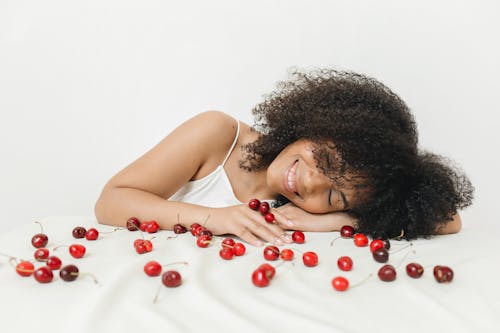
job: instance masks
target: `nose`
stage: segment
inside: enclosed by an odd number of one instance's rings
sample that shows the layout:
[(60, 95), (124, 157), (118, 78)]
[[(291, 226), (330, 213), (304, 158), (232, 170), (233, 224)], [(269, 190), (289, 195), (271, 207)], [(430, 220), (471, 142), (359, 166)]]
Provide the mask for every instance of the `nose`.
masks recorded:
[(317, 193), (325, 190), (329, 185), (328, 178), (319, 171), (320, 170), (314, 169), (307, 169), (303, 175), (302, 180), (303, 185), (305, 194), (309, 196), (312, 196)]

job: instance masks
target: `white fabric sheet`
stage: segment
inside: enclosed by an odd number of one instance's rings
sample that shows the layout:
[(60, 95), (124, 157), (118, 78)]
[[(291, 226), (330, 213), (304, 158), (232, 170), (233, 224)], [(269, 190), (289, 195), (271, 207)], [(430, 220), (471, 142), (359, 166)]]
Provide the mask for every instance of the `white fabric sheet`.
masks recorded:
[[(131, 244), (141, 234), (124, 230), (109, 234), (101, 234), (97, 241), (75, 240), (71, 232), (75, 226), (94, 227), (101, 231), (112, 230), (109, 226), (98, 225), (93, 217), (49, 217), (41, 220), (49, 237), (49, 249), (57, 245), (80, 243), (87, 247), (87, 253), (83, 259), (73, 259), (64, 247), (52, 253), (60, 257), (64, 264), (75, 263), (81, 271), (93, 273), (101, 284), (95, 285), (90, 278), (80, 278), (70, 283), (61, 281), (56, 270), (54, 281), (48, 284), (40, 284), (31, 277), (25, 278), (18, 276), (5, 257), (0, 257), (0, 332), (9, 332), (244, 332), (500, 332), (500, 304), (498, 235), (482, 230), (465, 228), (458, 234), (413, 241), (414, 254), (405, 249), (390, 256), (389, 263), (399, 266), (397, 279), (392, 282), (381, 282), (375, 274), (382, 264), (373, 261), (368, 248), (355, 247), (352, 240), (338, 239), (332, 248), (330, 243), (339, 233), (306, 233), (306, 243), (287, 246), (296, 249), (296, 264), (284, 263), (278, 267), (276, 276), (267, 288), (254, 287), (250, 278), (252, 271), (265, 261), (261, 249), (247, 245), (247, 253), (230, 261), (222, 260), (218, 255), (221, 237), (206, 249), (198, 248), (190, 232), (168, 240), (175, 233), (161, 230), (153, 241), (154, 249), (151, 253), (138, 255)], [(31, 260), (34, 250), (30, 241), (32, 236), (40, 231), (38, 225), (29, 223), (0, 236), (0, 252)], [(163, 263), (187, 261), (188, 265), (172, 266), (183, 275), (183, 285), (170, 289), (162, 286), (160, 277), (147, 277), (143, 271), (144, 264), (152, 259)], [(437, 284), (431, 272), (435, 264), (449, 265), (456, 274), (451, 284)], [(374, 275), (363, 284), (345, 292), (336, 292), (331, 286), (332, 277), (343, 275), (354, 284), (370, 274)], [(410, 279), (403, 269), (408, 262), (419, 262), (427, 269), (421, 279)], [(315, 268), (304, 267), (299, 251), (317, 251), (320, 264)], [(340, 255), (350, 255), (355, 266), (351, 272), (341, 272), (335, 263)], [(407, 241), (392, 241), (392, 251), (401, 248)], [(155, 305), (152, 299), (161, 285), (159, 300)]]

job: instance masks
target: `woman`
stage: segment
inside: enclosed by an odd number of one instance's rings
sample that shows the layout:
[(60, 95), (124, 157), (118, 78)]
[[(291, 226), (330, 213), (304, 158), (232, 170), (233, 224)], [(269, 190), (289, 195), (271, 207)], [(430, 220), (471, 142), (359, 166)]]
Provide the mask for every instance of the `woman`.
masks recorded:
[[(358, 230), (374, 237), (394, 237), (402, 234), (407, 239), (439, 233), (452, 233), (460, 231), (461, 222), (457, 211), (471, 204), (473, 189), (468, 179), (439, 156), (419, 151), (416, 124), (406, 104), (388, 88), (376, 80), (356, 73), (322, 69), (309, 72), (293, 72), (290, 80), (278, 83), (278, 88), (253, 110), (256, 120), (254, 128), (235, 120), (224, 113), (213, 111), (203, 113), (185, 122), (144, 155), (114, 176), (105, 186), (94, 210), (100, 223), (123, 226), (129, 217), (134, 216), (142, 220), (156, 220), (163, 229), (171, 229), (176, 222), (188, 226), (195, 222), (202, 223), (215, 234), (233, 234), (254, 245), (260, 246), (265, 241), (280, 245), (291, 240), (284, 230), (297, 229), (308, 231), (334, 231), (346, 224), (354, 225)], [(275, 223), (266, 223), (260, 213), (249, 209), (247, 203), (252, 198), (275, 200)]]

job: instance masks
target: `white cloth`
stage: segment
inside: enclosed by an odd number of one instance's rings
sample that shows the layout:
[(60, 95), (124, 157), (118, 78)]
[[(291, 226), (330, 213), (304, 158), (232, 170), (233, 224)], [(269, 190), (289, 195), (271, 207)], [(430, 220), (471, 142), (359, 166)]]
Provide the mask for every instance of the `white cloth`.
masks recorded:
[(242, 204), (236, 197), (229, 179), (224, 169), (225, 164), (237, 142), (240, 130), (240, 124), (237, 120), (237, 132), (234, 140), (223, 162), (212, 172), (208, 175), (200, 179), (188, 182), (169, 198), (169, 200), (178, 201), (216, 208)]

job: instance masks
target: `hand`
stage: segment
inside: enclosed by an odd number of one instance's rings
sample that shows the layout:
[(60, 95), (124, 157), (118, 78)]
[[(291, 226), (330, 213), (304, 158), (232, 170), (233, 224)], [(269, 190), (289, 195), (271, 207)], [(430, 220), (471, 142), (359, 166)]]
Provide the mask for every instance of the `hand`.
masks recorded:
[(255, 246), (260, 246), (264, 245), (263, 240), (277, 245), (281, 245), (292, 242), (291, 237), (277, 224), (271, 224), (266, 222), (260, 212), (252, 210), (245, 203), (241, 205), (212, 209), (209, 217), (204, 225), (208, 229), (215, 235), (226, 234), (233, 234), (239, 237), (243, 240)]
[(312, 214), (307, 212), (291, 203), (288, 203), (273, 210), (278, 225), (285, 229), (320, 232), (337, 231), (344, 225), (349, 225), (354, 226), (356, 220), (345, 212), (338, 212), (323, 214)]

